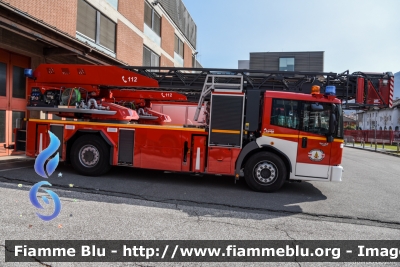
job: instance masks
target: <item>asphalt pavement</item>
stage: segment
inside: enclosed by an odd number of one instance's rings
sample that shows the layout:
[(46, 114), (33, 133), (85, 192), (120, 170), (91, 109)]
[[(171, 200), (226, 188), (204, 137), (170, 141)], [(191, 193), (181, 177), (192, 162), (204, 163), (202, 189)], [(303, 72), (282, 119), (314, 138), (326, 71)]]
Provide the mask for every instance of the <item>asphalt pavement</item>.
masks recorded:
[[(345, 170), (342, 183), (309, 182), (297, 183), (287, 183), (279, 192), (267, 194), (252, 192), (242, 180), (235, 184), (233, 178), (220, 176), (194, 176), (156, 171), (116, 167), (108, 174), (101, 177), (86, 177), (78, 175), (71, 167), (60, 164), (56, 171), (48, 180), (53, 186), (52, 190), (60, 196), (63, 207), (60, 215), (51, 222), (42, 222), (35, 214), (36, 210), (29, 201), (28, 192), (33, 184), (44, 179), (33, 172), (33, 160), (19, 167), (15, 163), (12, 170), (0, 164), (0, 225), (0, 263), (4, 262), (4, 239), (115, 239), (133, 240), (146, 239), (154, 240), (213, 239), (231, 240), (237, 239), (286, 240), (296, 239), (309, 240), (357, 240), (361, 239), (398, 240), (400, 236), (400, 220), (398, 199), (399, 185), (400, 158), (345, 147), (343, 165)], [(125, 265), (121, 263), (105, 264), (92, 263), (80, 266), (134, 266), (134, 264)], [(41, 263), (21, 264), (8, 263), (4, 266), (40, 266)], [(76, 266), (71, 263), (44, 263), (53, 266)], [(169, 265), (165, 264), (143, 264), (147, 266)], [(281, 265), (298, 267), (297, 263)], [(225, 266), (225, 264), (210, 264), (218, 266)], [(173, 264), (181, 266), (188, 264)], [(205, 264), (193, 264), (200, 266)]]

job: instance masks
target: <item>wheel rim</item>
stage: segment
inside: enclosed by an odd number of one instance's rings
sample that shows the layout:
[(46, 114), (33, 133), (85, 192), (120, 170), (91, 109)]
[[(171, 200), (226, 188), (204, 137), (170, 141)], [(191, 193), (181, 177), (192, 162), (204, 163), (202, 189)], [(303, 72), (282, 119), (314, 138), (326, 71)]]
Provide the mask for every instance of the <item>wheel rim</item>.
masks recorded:
[(278, 169), (275, 164), (269, 161), (262, 161), (258, 163), (254, 166), (253, 173), (253, 178), (254, 176), (256, 182), (262, 185), (267, 185), (271, 184), (275, 182), (278, 176)]
[(98, 161), (99, 163), (100, 155), (99, 151), (95, 146), (91, 145), (85, 145), (80, 149), (78, 157), (80, 162), (84, 167), (91, 168), (97, 165)]

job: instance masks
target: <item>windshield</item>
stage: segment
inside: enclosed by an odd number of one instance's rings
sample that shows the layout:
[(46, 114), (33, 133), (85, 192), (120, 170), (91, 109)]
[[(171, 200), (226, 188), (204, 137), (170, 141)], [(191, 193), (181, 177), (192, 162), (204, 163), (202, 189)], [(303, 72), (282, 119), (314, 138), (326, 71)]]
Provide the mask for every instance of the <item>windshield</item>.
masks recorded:
[(325, 135), (329, 133), (329, 123), (330, 115), (332, 111), (332, 105), (328, 103), (324, 103), (304, 102), (303, 109), (303, 118), (301, 127), (301, 131), (313, 133), (321, 135)]
[(301, 131), (312, 133), (324, 136), (328, 136), (329, 132), (331, 114), (335, 115), (336, 121), (334, 125), (333, 137), (338, 138), (343, 138), (343, 119), (342, 108), (340, 104), (313, 102), (306, 102), (295, 100), (273, 99), (270, 124), (278, 126), (293, 129), (297, 129)]

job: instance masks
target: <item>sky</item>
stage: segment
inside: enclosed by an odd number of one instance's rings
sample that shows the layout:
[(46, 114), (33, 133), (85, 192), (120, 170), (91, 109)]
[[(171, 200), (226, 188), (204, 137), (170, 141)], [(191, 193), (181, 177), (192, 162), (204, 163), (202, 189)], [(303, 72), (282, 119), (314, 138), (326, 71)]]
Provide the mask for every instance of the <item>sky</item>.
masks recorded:
[(249, 0), (182, 0), (197, 25), (197, 60), (206, 68), (238, 68), (238, 60), (249, 60), (249, 52), (279, 52), (308, 51), (324, 51), (324, 72), (358, 71), (369, 72), (391, 72), (395, 73), (400, 71), (400, 0)]

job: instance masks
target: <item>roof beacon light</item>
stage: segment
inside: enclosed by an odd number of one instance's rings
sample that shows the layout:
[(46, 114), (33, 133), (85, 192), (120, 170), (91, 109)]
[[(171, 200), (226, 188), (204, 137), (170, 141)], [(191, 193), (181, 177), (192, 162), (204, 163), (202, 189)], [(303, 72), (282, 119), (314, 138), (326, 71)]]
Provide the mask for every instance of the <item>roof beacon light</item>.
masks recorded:
[(24, 75), (29, 78), (33, 78), (33, 73), (32, 69), (24, 69)]
[(313, 85), (311, 89), (311, 94), (313, 95), (320, 94), (320, 86), (314, 85)]
[(325, 95), (336, 95), (336, 87), (334, 86), (326, 86), (325, 93)]

